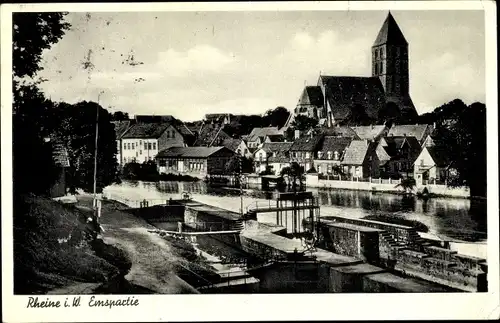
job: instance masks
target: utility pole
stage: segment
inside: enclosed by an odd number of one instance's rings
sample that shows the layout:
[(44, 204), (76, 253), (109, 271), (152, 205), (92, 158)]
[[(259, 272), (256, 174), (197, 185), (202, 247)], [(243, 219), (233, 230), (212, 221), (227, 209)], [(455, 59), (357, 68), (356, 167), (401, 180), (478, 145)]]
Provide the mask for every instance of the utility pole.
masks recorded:
[(240, 150), (238, 150), (239, 154), (239, 176), (240, 194), (240, 211), (242, 219), (244, 215), (243, 206), (243, 193), (242, 180), (243, 182), (242, 167), (243, 157)]
[(93, 193), (93, 197), (94, 219), (94, 224), (97, 230), (98, 228), (98, 224), (97, 220), (98, 216), (97, 193), (97, 165), (98, 143), (98, 132), (99, 126), (98, 128), (100, 104), (99, 106), (100, 99), (101, 93), (102, 95), (104, 91), (100, 91), (98, 95), (97, 101), (96, 114), (96, 122), (95, 143), (94, 164), (94, 175)]
[(94, 173), (93, 177), (94, 181), (93, 190), (94, 199), (93, 203), (94, 209), (96, 206), (96, 184), (97, 168), (97, 164), (98, 144), (98, 133), (99, 111), (99, 107), (100, 97), (103, 92), (102, 90), (98, 95), (97, 101), (96, 114), (96, 123), (95, 142), (94, 163)]

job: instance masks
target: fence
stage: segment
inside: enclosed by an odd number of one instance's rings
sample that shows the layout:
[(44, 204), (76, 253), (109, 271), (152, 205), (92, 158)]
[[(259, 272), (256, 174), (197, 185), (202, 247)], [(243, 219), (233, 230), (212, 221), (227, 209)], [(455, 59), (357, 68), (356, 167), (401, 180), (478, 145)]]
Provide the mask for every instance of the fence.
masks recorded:
[(108, 200), (112, 200), (123, 204), (131, 208), (140, 208), (153, 206), (158, 205), (168, 205), (169, 203), (169, 199), (139, 199), (141, 200), (133, 199), (129, 199), (124, 197), (117, 194), (107, 192), (103, 194), (103, 198)]
[(342, 175), (332, 175), (318, 174), (318, 180), (335, 181), (366, 182), (370, 182), (376, 184), (392, 184), (396, 185), (401, 183), (401, 179), (381, 178), (375, 178), (367, 177), (369, 178), (350, 177)]

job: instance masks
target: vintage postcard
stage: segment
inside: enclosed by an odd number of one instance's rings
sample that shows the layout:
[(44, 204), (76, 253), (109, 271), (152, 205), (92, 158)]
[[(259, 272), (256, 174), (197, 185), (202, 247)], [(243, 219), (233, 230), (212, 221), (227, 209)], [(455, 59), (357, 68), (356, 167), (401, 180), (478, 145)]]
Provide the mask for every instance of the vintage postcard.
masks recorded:
[(306, 2), (1, 5), (2, 36), (2, 220), (3, 318), (5, 322), (136, 321), (173, 321), (499, 318), (497, 62), (496, 5), (493, 1), (420, 1), (376, 2)]

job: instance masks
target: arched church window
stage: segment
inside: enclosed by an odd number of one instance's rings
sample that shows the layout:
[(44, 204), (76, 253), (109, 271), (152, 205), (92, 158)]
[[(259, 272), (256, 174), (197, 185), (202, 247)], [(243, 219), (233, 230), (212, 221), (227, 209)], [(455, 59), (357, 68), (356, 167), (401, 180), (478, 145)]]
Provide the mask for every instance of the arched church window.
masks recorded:
[(380, 62), (380, 74), (383, 74), (384, 72), (384, 67), (383, 62)]
[(383, 58), (384, 56), (384, 50), (383, 46), (380, 50), (380, 57)]

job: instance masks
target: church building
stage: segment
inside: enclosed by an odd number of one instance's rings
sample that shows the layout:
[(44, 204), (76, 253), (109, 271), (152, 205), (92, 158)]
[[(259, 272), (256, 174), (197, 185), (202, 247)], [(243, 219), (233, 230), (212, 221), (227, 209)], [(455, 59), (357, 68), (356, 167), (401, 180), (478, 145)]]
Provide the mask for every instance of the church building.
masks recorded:
[(368, 77), (348, 76), (334, 76), (320, 75), (316, 86), (306, 86), (301, 95), (295, 110), (295, 115), (305, 115), (319, 120), (321, 125), (332, 126), (341, 123), (349, 117), (355, 108), (359, 111), (362, 106), (370, 119), (377, 120), (379, 112), (387, 103), (392, 102), (404, 113), (408, 115), (416, 116), (417, 114), (409, 93), (408, 43), (390, 11), (371, 48), (372, 60), (372, 76)]

